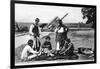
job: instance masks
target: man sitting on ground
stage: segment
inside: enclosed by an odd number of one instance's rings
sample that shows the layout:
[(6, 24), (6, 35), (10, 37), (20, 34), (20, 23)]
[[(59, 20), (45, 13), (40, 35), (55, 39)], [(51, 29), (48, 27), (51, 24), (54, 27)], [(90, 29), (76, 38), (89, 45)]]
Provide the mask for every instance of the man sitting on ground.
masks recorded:
[(63, 47), (60, 51), (59, 54), (64, 55), (62, 56), (66, 55), (70, 57), (72, 57), (74, 54), (74, 48), (73, 43), (71, 43), (70, 39), (67, 39), (67, 41), (66, 39)]
[(42, 46), (42, 52), (46, 54), (48, 55), (46, 56), (55, 56), (51, 53), (52, 49), (51, 42), (50, 41), (51, 39), (48, 35), (45, 39), (45, 41)]
[(40, 53), (33, 50), (32, 48), (33, 44), (33, 40), (29, 40), (27, 43), (27, 44), (24, 48), (21, 54), (21, 60), (24, 61), (31, 60), (29, 59), (35, 58), (35, 57), (40, 55)]

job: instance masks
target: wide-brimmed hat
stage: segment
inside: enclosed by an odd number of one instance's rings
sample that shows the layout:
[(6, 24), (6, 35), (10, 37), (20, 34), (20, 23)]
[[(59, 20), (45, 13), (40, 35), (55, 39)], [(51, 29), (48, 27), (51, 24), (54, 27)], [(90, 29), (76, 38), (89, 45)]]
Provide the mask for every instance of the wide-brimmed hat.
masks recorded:
[(72, 42), (71, 41), (69, 38), (65, 40), (68, 42)]

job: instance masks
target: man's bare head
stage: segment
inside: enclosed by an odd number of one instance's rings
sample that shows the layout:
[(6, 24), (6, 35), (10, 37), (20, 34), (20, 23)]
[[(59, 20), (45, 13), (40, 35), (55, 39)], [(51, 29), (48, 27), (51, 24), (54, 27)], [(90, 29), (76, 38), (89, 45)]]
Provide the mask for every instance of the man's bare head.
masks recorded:
[(39, 18), (36, 18), (35, 21), (36, 25), (37, 23), (37, 26), (40, 20)]
[(27, 43), (31, 48), (33, 45), (33, 40), (31, 39), (30, 40), (29, 39)]

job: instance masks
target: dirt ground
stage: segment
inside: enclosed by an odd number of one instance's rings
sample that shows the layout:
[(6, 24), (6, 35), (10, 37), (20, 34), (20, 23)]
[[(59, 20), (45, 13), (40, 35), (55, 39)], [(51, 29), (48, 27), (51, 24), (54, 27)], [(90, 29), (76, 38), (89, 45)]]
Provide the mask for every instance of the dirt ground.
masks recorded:
[[(88, 30), (80, 30), (82, 31), (79, 30), (69, 31), (68, 36), (71, 40), (71, 41), (74, 45), (75, 50), (76, 49), (80, 47), (83, 47), (90, 48), (94, 49), (94, 30), (92, 29)], [(18, 62), (20, 62), (20, 57), (22, 50), (25, 46), (26, 42), (30, 39), (30, 36), (28, 35), (21, 36), (17, 37), (16, 33), (15, 36), (16, 36), (15, 39), (15, 60), (16, 64)], [(56, 47), (55, 42), (56, 44), (55, 39), (55, 33), (51, 32), (53, 33), (49, 32), (45, 32), (47, 33), (42, 33), (41, 39), (40, 40), (42, 44), (44, 41), (43, 35), (44, 36), (48, 35), (52, 38), (51, 39), (52, 48), (55, 49)]]

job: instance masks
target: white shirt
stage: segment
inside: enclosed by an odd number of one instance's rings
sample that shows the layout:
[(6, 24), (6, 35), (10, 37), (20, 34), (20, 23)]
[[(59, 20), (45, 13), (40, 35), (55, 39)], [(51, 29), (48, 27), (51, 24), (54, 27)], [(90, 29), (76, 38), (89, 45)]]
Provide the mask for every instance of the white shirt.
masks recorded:
[(26, 45), (23, 50), (21, 55), (21, 59), (28, 58), (28, 52), (31, 53), (36, 54), (34, 53), (38, 53), (32, 49), (29, 45)]
[(30, 27), (29, 32), (32, 36), (34, 33), (33, 34), (32, 30), (34, 27), (33, 23)]
[[(58, 28), (55, 29), (55, 32), (61, 33), (64, 32), (64, 28), (62, 26), (60, 29)], [(66, 31), (69, 29), (65, 28)]]
[(62, 26), (60, 29), (56, 28), (55, 31), (56, 32), (60, 32), (58, 33), (64, 32), (64, 28)]

